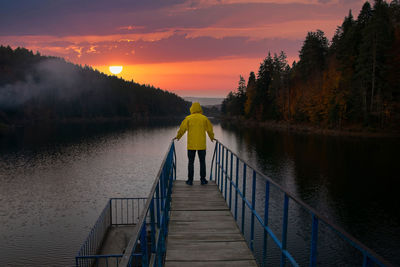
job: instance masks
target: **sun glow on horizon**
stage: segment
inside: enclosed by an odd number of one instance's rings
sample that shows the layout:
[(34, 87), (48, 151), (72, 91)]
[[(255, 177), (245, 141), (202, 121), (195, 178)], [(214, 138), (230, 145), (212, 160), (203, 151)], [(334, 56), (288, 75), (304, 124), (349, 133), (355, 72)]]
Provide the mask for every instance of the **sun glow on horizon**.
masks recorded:
[[(257, 57), (252, 58), (241, 58), (217, 59), (198, 61), (175, 62), (140, 64), (124, 64), (122, 73), (117, 76), (127, 81), (133, 81), (140, 84), (147, 84), (182, 95), (188, 96), (217, 97), (224, 97), (231, 91), (236, 90), (240, 74), (247, 79), (250, 72), (256, 70), (261, 60)], [(109, 69), (110, 65), (91, 65), (96, 69), (104, 73), (109, 73)]]
[(122, 72), (123, 68), (123, 66), (109, 66), (109, 68), (110, 72), (114, 74), (118, 74)]

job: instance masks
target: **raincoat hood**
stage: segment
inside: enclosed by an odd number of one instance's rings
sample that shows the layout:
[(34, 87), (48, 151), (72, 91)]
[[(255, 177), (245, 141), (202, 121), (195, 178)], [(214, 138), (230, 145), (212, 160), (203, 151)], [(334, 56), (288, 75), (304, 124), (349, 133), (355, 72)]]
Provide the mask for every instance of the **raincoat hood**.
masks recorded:
[(191, 107), (190, 110), (191, 114), (198, 113), (202, 114), (203, 112), (201, 107), (199, 103), (198, 102), (194, 102)]

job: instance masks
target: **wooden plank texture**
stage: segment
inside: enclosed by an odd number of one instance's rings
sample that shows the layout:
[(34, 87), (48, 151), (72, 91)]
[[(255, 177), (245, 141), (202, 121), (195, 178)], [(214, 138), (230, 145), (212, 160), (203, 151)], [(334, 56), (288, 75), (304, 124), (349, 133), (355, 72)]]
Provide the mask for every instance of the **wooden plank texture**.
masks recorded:
[(169, 267), (178, 266), (176, 267), (218, 266), (227, 266), (231, 267), (242, 266), (257, 266), (255, 259), (238, 228), (224, 200), (215, 183), (210, 181), (208, 185), (201, 185), (196, 180), (193, 186), (188, 186), (182, 181), (175, 181), (172, 195), (171, 212), (167, 244), (167, 249), (165, 265)]
[(178, 267), (199, 267), (208, 266), (212, 267), (216, 266), (221, 267), (256, 267), (257, 265), (255, 261), (256, 260), (248, 260), (244, 261), (240, 260), (242, 261), (212, 261), (194, 262), (174, 261), (170, 261), (166, 262), (166, 267), (173, 267), (171, 266)]

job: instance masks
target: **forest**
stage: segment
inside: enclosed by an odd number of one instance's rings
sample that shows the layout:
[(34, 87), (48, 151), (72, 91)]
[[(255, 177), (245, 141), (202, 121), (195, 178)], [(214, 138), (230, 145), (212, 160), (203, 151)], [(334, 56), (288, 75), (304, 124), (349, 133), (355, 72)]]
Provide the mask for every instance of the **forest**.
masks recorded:
[(24, 48), (13, 49), (8, 46), (0, 46), (0, 128), (6, 126), (39, 122), (76, 120), (117, 119), (123, 118), (137, 120), (145, 120), (151, 117), (182, 117), (188, 113), (190, 103), (184, 100), (175, 94), (147, 85), (142, 85), (131, 81), (127, 81), (117, 77), (104, 74), (88, 66), (75, 65), (60, 58), (44, 56), (37, 52), (36, 54)]
[(319, 127), (338, 129), (355, 126), (361, 129), (399, 129), (400, 123), (400, 2), (395, 0), (388, 3), (382, 0), (376, 0), (371, 4), (365, 1), (357, 18), (354, 18), (350, 10), (343, 22), (337, 29), (331, 41), (328, 40), (324, 33), (320, 30), (308, 33), (299, 52), (299, 60), (289, 66), (285, 53), (275, 54), (268, 53), (267, 57), (262, 61), (257, 73), (251, 72), (247, 81), (240, 75), (237, 90), (230, 92), (223, 102), (222, 107), (223, 115), (230, 118), (237, 117), (249, 121), (277, 121), (293, 123), (308, 124)]

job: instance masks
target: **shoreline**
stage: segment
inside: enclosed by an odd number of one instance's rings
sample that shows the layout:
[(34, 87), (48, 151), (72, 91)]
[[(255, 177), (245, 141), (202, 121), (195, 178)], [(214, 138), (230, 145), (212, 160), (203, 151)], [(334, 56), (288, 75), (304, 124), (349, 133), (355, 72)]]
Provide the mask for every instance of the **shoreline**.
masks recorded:
[(72, 118), (57, 120), (42, 120), (28, 121), (30, 120), (22, 121), (16, 121), (11, 124), (7, 124), (0, 122), (0, 138), (14, 134), (22, 129), (30, 128), (35, 127), (52, 126), (69, 125), (87, 125), (87, 126), (99, 124), (120, 124), (135, 125), (139, 126), (144, 125), (151, 125), (155, 123), (160, 124), (168, 124), (178, 122), (182, 120), (185, 117), (183, 116), (148, 116), (138, 117), (140, 116), (132, 117), (115, 117), (109, 118), (105, 117), (87, 118)]
[(302, 134), (315, 134), (329, 136), (357, 137), (380, 138), (400, 138), (400, 131), (381, 131), (374, 129), (369, 130), (360, 126), (344, 127), (341, 129), (337, 129), (323, 128), (308, 124), (283, 121), (278, 122), (274, 121), (266, 121), (260, 122), (252, 120), (247, 120), (242, 118), (234, 117), (221, 117), (220, 120), (224, 123), (228, 123), (247, 127), (268, 129), (278, 131), (283, 131)]

